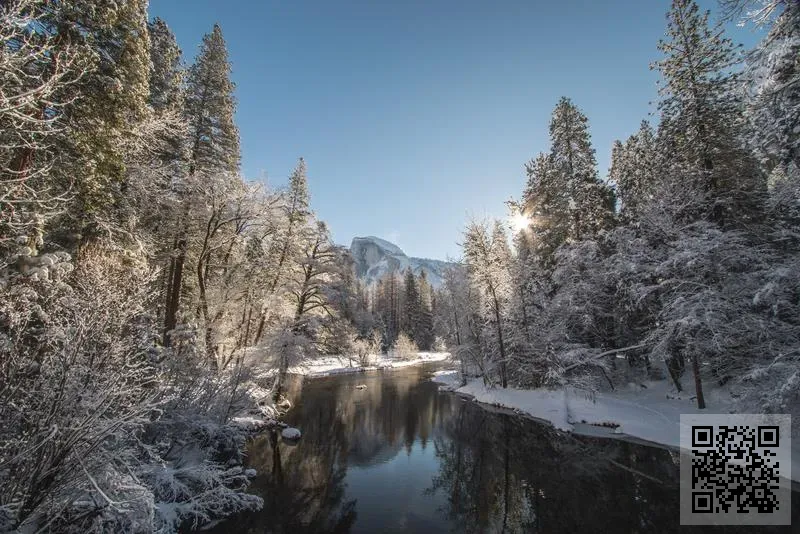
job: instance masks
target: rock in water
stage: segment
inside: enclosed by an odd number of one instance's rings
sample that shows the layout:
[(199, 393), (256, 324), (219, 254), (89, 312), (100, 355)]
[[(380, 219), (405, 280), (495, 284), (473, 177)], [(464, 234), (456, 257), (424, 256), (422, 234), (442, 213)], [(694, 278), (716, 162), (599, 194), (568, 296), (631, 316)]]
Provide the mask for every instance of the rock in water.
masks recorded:
[(300, 430), (296, 428), (289, 427), (282, 430), (281, 434), (284, 439), (291, 440), (296, 440), (300, 438), (301, 434)]
[(361, 384), (356, 386), (356, 389), (361, 390), (363, 390), (367, 388), (368, 387), (364, 384)]

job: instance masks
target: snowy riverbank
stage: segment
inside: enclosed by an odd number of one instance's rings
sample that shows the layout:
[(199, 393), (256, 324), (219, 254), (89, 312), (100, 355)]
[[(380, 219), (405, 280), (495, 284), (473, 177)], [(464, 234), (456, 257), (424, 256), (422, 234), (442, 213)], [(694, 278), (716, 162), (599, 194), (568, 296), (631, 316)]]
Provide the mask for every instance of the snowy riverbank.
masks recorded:
[[(623, 439), (634, 438), (677, 449), (680, 447), (680, 415), (699, 413), (731, 413), (732, 401), (724, 390), (712, 390), (706, 394), (708, 408), (702, 411), (698, 410), (690, 392), (676, 393), (668, 381), (657, 381), (636, 385), (632, 384), (613, 392), (597, 393), (590, 397), (583, 392), (571, 389), (551, 390), (540, 389), (530, 390), (491, 388), (486, 387), (481, 379), (473, 379), (462, 387), (457, 371), (439, 371), (433, 378), (442, 388), (472, 397), (478, 402), (512, 409), (550, 423), (557, 429), (578, 434)], [(795, 438), (792, 444), (792, 479), (800, 482), (800, 438)]]
[(302, 375), (310, 377), (320, 377), (341, 374), (358, 373), (375, 370), (387, 370), (401, 368), (419, 364), (445, 361), (450, 357), (450, 353), (444, 352), (420, 352), (412, 359), (399, 359), (384, 355), (371, 355), (370, 365), (364, 366), (359, 365), (357, 360), (339, 356), (326, 356), (305, 361), (298, 365), (288, 368), (289, 373)]

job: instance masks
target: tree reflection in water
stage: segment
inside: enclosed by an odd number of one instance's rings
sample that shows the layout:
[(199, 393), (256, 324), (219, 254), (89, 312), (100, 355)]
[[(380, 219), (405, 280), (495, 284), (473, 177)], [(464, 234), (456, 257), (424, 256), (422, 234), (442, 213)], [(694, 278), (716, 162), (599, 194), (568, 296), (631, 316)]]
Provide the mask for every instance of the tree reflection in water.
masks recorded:
[(618, 532), (663, 531), (655, 526), (675, 523), (677, 476), (677, 469), (668, 452), (616, 441), (592, 440), (591, 444), (513, 415), (489, 411), (465, 401), (455, 417), (447, 425), (447, 435), (434, 441), (441, 468), (428, 492), (441, 492), (447, 496), (442, 510), (453, 523), (453, 530), (463, 532)]
[[(440, 470), (427, 491), (431, 496), (442, 495), (444, 502), (440, 509), (449, 520), (451, 532), (476, 533), (492, 532), (557, 533), (678, 533), (708, 532), (708, 527), (680, 527), (679, 522), (679, 456), (669, 451), (618, 440), (580, 437), (562, 433), (506, 411), (489, 409), (465, 400), (445, 426), (445, 432), (434, 440)], [(719, 526), (714, 528), (718, 533), (792, 532), (791, 527), (745, 527)], [(800, 494), (793, 492), (793, 522), (800, 521), (798, 507)]]
[[(284, 442), (276, 435), (263, 435), (250, 444), (248, 463), (259, 471), (250, 490), (265, 497), (264, 510), (241, 516), (219, 525), (218, 532), (282, 532), (303, 533), (330, 532), (499, 532), (596, 533), (694, 532), (678, 525), (678, 458), (668, 451), (614, 440), (577, 438), (513, 414), (485, 408), (451, 394), (439, 393), (435, 385), (425, 380), (430, 370), (417, 368), (401, 371), (290, 382), (289, 395), (295, 403), (286, 422), (303, 429), (303, 437), (295, 446)], [(732, 527), (717, 527), (717, 532), (738, 532)], [(794, 493), (794, 518), (800, 509)], [(356, 384), (367, 384), (366, 390), (355, 389)], [(772, 531), (791, 532), (791, 527)]]

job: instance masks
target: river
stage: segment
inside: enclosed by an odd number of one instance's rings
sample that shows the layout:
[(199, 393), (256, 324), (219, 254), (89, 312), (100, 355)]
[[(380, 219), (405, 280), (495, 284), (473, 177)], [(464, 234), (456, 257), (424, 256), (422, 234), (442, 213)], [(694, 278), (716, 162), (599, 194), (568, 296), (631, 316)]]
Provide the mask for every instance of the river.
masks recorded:
[[(399, 370), (313, 379), (291, 378), (288, 397), (295, 403), (284, 420), (302, 430), (303, 438), (293, 445), (270, 433), (257, 437), (248, 447), (248, 464), (259, 471), (249, 491), (264, 496), (264, 510), (237, 516), (216, 527), (216, 532), (253, 533), (457, 533), (510, 532), (573, 533), (704, 532), (699, 528), (679, 527), (678, 496), (678, 455), (668, 450), (623, 441), (573, 436), (515, 414), (486, 407), (452, 393), (441, 392), (429, 379), (435, 364)], [(792, 527), (750, 528), (715, 527), (714, 532), (791, 532)], [(800, 525), (800, 494), (793, 492), (793, 524)]]

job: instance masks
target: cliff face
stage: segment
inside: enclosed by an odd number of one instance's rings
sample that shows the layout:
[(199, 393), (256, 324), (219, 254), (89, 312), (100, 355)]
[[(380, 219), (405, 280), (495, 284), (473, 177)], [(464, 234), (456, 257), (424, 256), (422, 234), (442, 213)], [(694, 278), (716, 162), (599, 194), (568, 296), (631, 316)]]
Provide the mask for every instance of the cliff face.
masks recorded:
[(394, 270), (401, 274), (410, 266), (415, 275), (424, 270), (428, 280), (433, 287), (440, 287), (444, 270), (450, 264), (444, 261), (420, 258), (408, 257), (397, 245), (376, 237), (355, 237), (349, 248), (355, 262), (357, 276), (367, 283), (373, 283), (386, 274)]

